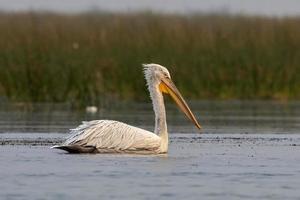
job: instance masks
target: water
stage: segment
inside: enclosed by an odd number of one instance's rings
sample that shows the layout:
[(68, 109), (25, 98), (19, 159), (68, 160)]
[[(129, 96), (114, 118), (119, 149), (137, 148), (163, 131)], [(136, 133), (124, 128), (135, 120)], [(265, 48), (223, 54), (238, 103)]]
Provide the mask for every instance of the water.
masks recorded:
[(122, 155), (72, 155), (48, 148), (62, 141), (66, 136), (67, 129), (75, 126), (82, 120), (105, 118), (120, 120), (151, 130), (153, 125), (153, 115), (149, 104), (132, 104), (120, 105), (116, 108), (107, 108), (94, 115), (73, 111), (64, 105), (51, 107), (53, 106), (36, 105), (30, 112), (22, 110), (23, 107), (2, 105), (0, 115), (0, 181), (0, 199), (155, 199), (300, 199), (300, 104), (296, 102), (288, 103), (266, 102), (192, 102), (192, 107), (204, 128), (202, 135), (198, 134), (196, 129), (172, 105), (167, 108), (168, 119), (170, 132), (170, 146), (168, 155), (150, 156)]
[(71, 4), (68, 0), (53, 0), (49, 1), (43, 0), (28, 0), (24, 1), (16, 0), (0, 0), (0, 10), (9, 11), (26, 11), (30, 10), (45, 11), (45, 10), (59, 12), (77, 12), (98, 10), (102, 10), (112, 12), (125, 12), (146, 10), (150, 10), (155, 12), (188, 14), (197, 12), (208, 13), (206, 12), (239, 13), (251, 15), (285, 16), (298, 16), (300, 13), (300, 2), (296, 0), (254, 0), (250, 1), (232, 0), (212, 0), (208, 1), (186, 0), (165, 0), (162, 2), (159, 0), (109, 0), (111, 1), (103, 0), (73, 0)]

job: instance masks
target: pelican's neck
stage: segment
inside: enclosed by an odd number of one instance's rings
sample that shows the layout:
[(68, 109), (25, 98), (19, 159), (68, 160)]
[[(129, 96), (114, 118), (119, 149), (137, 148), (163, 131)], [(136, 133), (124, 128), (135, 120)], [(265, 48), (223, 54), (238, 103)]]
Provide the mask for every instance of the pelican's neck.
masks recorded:
[(164, 102), (163, 96), (160, 91), (159, 93), (158, 91), (156, 98), (154, 98), (152, 99), (154, 112), (155, 112), (155, 131), (154, 131), (157, 135), (161, 136), (165, 134), (167, 134), (167, 130), (166, 115), (165, 107)]
[(149, 85), (149, 89), (151, 98), (152, 99), (153, 107), (155, 115), (155, 128), (154, 133), (161, 137), (162, 141), (162, 147), (163, 151), (167, 151), (168, 147), (168, 135), (166, 119), (166, 113), (165, 109), (164, 100), (163, 96), (161, 92), (158, 88), (158, 86), (153, 85)]

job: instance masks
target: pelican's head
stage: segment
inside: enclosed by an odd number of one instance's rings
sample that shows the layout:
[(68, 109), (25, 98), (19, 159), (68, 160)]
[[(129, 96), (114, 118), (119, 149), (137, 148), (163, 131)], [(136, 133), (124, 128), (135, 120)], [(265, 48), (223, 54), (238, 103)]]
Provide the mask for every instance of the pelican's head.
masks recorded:
[(172, 97), (175, 102), (179, 107), (185, 114), (195, 125), (197, 128), (201, 129), (201, 127), (197, 120), (180, 93), (173, 82), (172, 82), (170, 74), (166, 67), (156, 64), (143, 64), (145, 76), (147, 83), (148, 87), (155, 87), (162, 93), (168, 94)]

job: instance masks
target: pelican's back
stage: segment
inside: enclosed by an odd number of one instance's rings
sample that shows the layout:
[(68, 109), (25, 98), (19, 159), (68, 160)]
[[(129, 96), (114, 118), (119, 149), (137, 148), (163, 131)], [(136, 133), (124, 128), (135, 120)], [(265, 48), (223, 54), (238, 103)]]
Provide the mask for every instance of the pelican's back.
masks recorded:
[(161, 142), (161, 138), (154, 134), (148, 131), (135, 127), (126, 124), (121, 122), (109, 120), (93, 120), (95, 121), (84, 122), (76, 128), (71, 130), (71, 136), (60, 146), (56, 146), (53, 148), (58, 148), (74, 153), (118, 153), (122, 152), (129, 153), (148, 153), (158, 152), (160, 147)]

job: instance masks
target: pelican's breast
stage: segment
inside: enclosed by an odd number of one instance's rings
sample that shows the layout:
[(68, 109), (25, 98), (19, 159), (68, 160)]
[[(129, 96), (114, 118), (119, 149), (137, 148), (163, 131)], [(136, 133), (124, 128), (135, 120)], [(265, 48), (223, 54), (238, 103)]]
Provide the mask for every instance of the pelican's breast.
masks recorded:
[(109, 120), (96, 120), (94, 121), (84, 122), (79, 126), (71, 131), (72, 134), (66, 141), (63, 145), (70, 145), (74, 144), (82, 146), (92, 146), (96, 147), (100, 151), (105, 151), (109, 150), (116, 151), (159, 151), (161, 144), (161, 138), (155, 134), (151, 132), (132, 126), (126, 124), (121, 122)]

